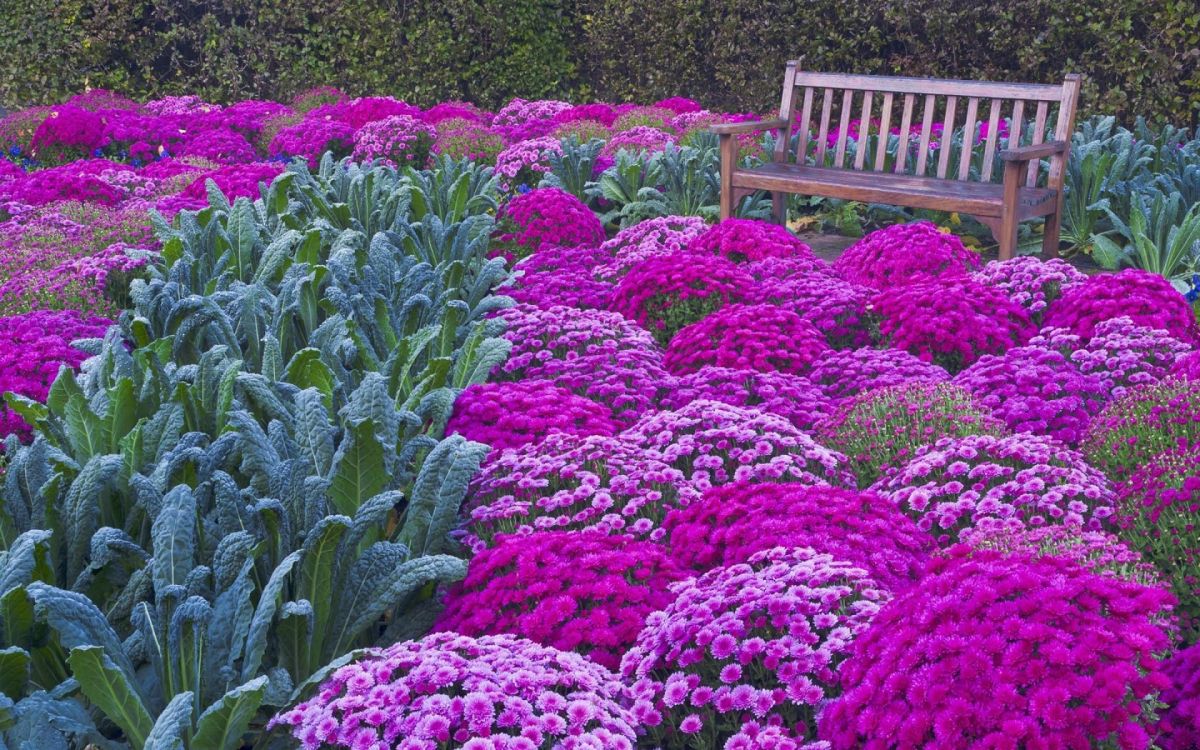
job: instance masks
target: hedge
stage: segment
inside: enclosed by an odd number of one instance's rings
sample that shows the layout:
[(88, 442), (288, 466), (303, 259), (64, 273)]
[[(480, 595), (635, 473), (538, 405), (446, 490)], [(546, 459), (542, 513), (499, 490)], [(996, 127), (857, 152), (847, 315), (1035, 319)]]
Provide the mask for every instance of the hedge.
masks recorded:
[(319, 83), (336, 85), (353, 94), (390, 93), (422, 105), (457, 97), (493, 107), (513, 96), (646, 101), (673, 95), (691, 96), (714, 108), (764, 110), (776, 105), (783, 61), (802, 57), (806, 69), (1036, 81), (1058, 81), (1066, 70), (1085, 73), (1083, 112), (1115, 112), (1127, 119), (1139, 114), (1183, 124), (1196, 123), (1200, 109), (1200, 19), (1193, 0), (1081, 0), (1069, 6), (1053, 0), (1012, 0), (982, 4), (971, 0), (555, 0), (407, 0), (391, 3), (351, 0), (0, 0), (0, 106), (56, 102), (87, 86), (113, 88), (139, 98), (191, 92), (217, 102), (257, 96), (282, 100)]

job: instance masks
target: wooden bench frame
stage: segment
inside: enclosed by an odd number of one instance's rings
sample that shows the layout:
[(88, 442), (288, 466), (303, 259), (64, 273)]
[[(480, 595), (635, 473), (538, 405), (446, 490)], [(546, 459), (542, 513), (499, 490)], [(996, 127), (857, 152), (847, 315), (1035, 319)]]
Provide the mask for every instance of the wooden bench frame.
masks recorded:
[[(1015, 254), (1018, 222), (1044, 215), (1043, 254), (1057, 257), (1065, 175), (1080, 86), (1080, 75), (1068, 74), (1061, 85), (1028, 84), (802, 72), (795, 61), (787, 63), (778, 120), (712, 125), (721, 143), (721, 218), (732, 216), (737, 200), (760, 189), (772, 192), (773, 218), (782, 224), (786, 217), (786, 194), (793, 193), (971, 214), (989, 227), (998, 241), (1001, 260)], [(764, 130), (780, 130), (771, 160), (758, 168), (738, 167), (738, 135)], [(967, 102), (963, 133), (974, 133), (986, 121), (988, 128), (979, 178), (972, 181), (970, 158), (963, 159), (963, 151), (970, 152), (975, 138), (964, 136), (962, 148), (955, 149), (949, 135), (955, 132), (960, 98)], [(849, 129), (852, 112), (864, 123), (871, 122), (876, 94), (882, 95), (876, 154), (869, 160), (870, 138), (853, 139)], [(906, 175), (916, 100), (924, 99), (915, 168), (917, 175)], [(895, 104), (901, 111), (899, 142), (892, 169), (885, 171), (888, 137)], [(944, 112), (941, 122), (945, 136), (937, 150), (936, 177), (924, 176), (932, 164), (930, 142), (936, 112)], [(1021, 146), (1027, 101), (1034, 108), (1032, 142)], [(999, 133), (1004, 102), (1010, 102), (1009, 133), (1001, 149)], [(1051, 104), (1058, 107), (1052, 140), (1045, 139)], [(840, 97), (837, 131), (830, 130), (834, 100)], [(990, 181), (997, 161), (1003, 165), (1003, 181), (998, 184)], [(952, 151), (958, 151), (957, 174), (948, 174)], [(1038, 185), (1042, 159), (1049, 160), (1043, 187)], [(988, 101), (988, 119), (980, 119), (982, 101)], [(849, 142), (853, 155), (852, 167), (845, 164)], [(794, 154), (790, 146), (793, 133), (799, 140)], [(819, 121), (815, 107), (819, 95), (821, 100)], [(832, 150), (833, 165), (824, 166)], [(836, 144), (830, 148), (831, 134), (836, 133)], [(815, 140), (815, 157), (808, 155)]]

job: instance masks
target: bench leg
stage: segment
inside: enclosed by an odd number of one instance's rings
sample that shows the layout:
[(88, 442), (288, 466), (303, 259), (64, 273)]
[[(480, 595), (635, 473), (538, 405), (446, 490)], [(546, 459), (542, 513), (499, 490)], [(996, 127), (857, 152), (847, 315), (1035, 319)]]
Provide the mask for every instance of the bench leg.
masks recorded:
[(775, 223), (782, 225), (786, 225), (787, 215), (787, 204), (788, 194), (777, 191), (772, 191), (772, 217)]
[(720, 220), (731, 218), (734, 212), (735, 198), (733, 186), (733, 173), (736, 165), (737, 153), (737, 143), (733, 136), (722, 134), (720, 140)]
[(1018, 223), (1017, 206), (1021, 177), (1024, 172), (1023, 164), (1016, 162), (1006, 162), (1004, 174), (1003, 205), (1002, 212), (999, 222), (999, 232), (997, 238), (999, 245), (999, 257), (1001, 261), (1013, 258), (1016, 252)]
[(1045, 221), (1044, 233), (1042, 243), (1042, 254), (1044, 259), (1057, 258), (1059, 255), (1060, 233), (1060, 213), (1056, 211), (1056, 213), (1046, 216)]

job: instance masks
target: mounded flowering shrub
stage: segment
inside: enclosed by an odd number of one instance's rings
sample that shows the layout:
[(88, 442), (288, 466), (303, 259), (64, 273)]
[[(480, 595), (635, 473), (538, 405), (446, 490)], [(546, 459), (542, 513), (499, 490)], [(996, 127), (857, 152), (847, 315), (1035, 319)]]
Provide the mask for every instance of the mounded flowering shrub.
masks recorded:
[(696, 253), (716, 254), (736, 263), (752, 262), (771, 258), (814, 257), (811, 248), (781, 225), (765, 221), (733, 218), (724, 220), (708, 229), (691, 242), (689, 250)]
[(1069, 263), (1057, 258), (1044, 260), (1031, 256), (1022, 256), (1003, 261), (985, 263), (973, 276), (976, 281), (1004, 292), (1012, 301), (1024, 308), (1035, 322), (1040, 322), (1048, 306), (1073, 287), (1086, 281), (1088, 277)]
[[(1071, 361), (1085, 374), (1090, 374), (1100, 379), (1112, 397), (1120, 397), (1129, 387), (1157, 382), (1166, 376), (1178, 357), (1191, 351), (1192, 347), (1163, 330), (1149, 328), (1136, 324), (1127, 315), (1097, 323), (1090, 341), (1070, 354)], [(1041, 334), (1053, 338), (1055, 333), (1064, 329), (1052, 329)]]
[(427, 164), (431, 150), (438, 134), (433, 126), (412, 116), (401, 114), (366, 123), (355, 132), (353, 138), (354, 146), (352, 156), (355, 161), (364, 162), (379, 159), (391, 166), (410, 165), (420, 170)]
[(543, 532), (594, 529), (653, 541), (662, 538), (661, 520), (671, 506), (690, 503), (700, 492), (685, 481), (683, 473), (648, 455), (644, 449), (619, 437), (577, 436), (555, 432), (539, 442), (514, 450), (491, 453), (481, 466), (463, 510), (467, 521), (461, 538), (476, 554), (491, 545), (498, 536), (509, 534), (529, 535)]
[(494, 236), (494, 253), (519, 258), (538, 251), (543, 246), (599, 245), (605, 237), (602, 225), (594, 213), (576, 197), (557, 188), (541, 188), (515, 197), (505, 205), (499, 216)]
[(921, 748), (1114, 747), (1142, 750), (1149, 748), (1153, 699), (1168, 684), (1158, 657), (1170, 643), (1162, 624), (1171, 596), (1159, 589), (1092, 572), (1074, 563), (1051, 557), (1008, 556), (963, 545), (931, 561), (922, 580), (880, 608), (869, 629), (855, 640), (840, 672), (843, 694), (821, 715), (821, 735), (836, 750)]
[(235, 164), (256, 161), (258, 156), (254, 146), (240, 133), (230, 130), (215, 130), (199, 134), (185, 142), (177, 151), (178, 156), (206, 160), (219, 164)]
[(495, 172), (502, 190), (508, 191), (515, 190), (521, 185), (536, 187), (542, 175), (550, 171), (549, 155), (562, 153), (562, 147), (558, 138), (546, 137), (538, 137), (532, 139), (515, 142), (501, 150), (496, 157)]
[(1066, 328), (1085, 339), (1090, 339), (1099, 323), (1123, 316), (1144, 327), (1163, 330), (1178, 339), (1188, 342), (1195, 340), (1196, 320), (1190, 306), (1184, 297), (1161, 275), (1138, 269), (1126, 269), (1114, 274), (1098, 274), (1073, 287), (1047, 308), (1044, 326)]
[(332, 152), (335, 159), (341, 158), (350, 154), (354, 147), (354, 128), (347, 123), (333, 119), (313, 119), (308, 118), (282, 128), (275, 134), (268, 147), (268, 154), (277, 157), (303, 157), (311, 168), (315, 168), (325, 152)]
[(31, 143), (32, 154), (41, 162), (49, 164), (60, 164), (77, 159), (90, 157), (104, 142), (104, 125), (101, 116), (93, 112), (68, 104), (54, 107), (37, 127), (32, 136)]
[(702, 319), (723, 306), (742, 300), (752, 285), (752, 279), (733, 263), (720, 257), (704, 254), (682, 253), (673, 255), (651, 257), (634, 265), (619, 282), (613, 295), (613, 310), (636, 322), (649, 331), (660, 345), (667, 345), (679, 330)]
[(606, 261), (608, 256), (603, 247), (588, 244), (565, 246), (544, 245), (534, 254), (523, 259), (514, 267), (514, 271), (519, 271), (527, 274), (552, 271), (559, 271), (576, 273), (590, 271)]
[(615, 674), (579, 655), (564, 652), (509, 635), (471, 637), (449, 633), (435, 633), (417, 641), (406, 641), (382, 650), (371, 650), (364, 658), (335, 670), (312, 698), (276, 716), (267, 728), (285, 727), (303, 750), (393, 747), (402, 750), (584, 750), (596, 748), (634, 750), (636, 738), (635, 723), (624, 703), (625, 689)]
[(948, 438), (980, 434), (999, 435), (1006, 433), (1005, 425), (979, 404), (969, 392), (948, 383), (912, 382), (864, 390), (843, 402), (830, 418), (817, 427), (817, 435), (822, 442), (845, 455), (860, 487), (869, 486), (888, 470), (899, 467), (912, 458), (920, 447)]
[(1147, 563), (1140, 553), (1126, 545), (1117, 535), (1104, 531), (1087, 530), (1071, 525), (1055, 525), (1035, 528), (1011, 528), (967, 529), (961, 535), (961, 542), (977, 549), (997, 551), (1007, 556), (1032, 557), (1051, 557), (1067, 560), (1097, 574), (1114, 576), (1148, 586), (1163, 587), (1162, 574), (1151, 564)]
[(669, 371), (680, 376), (710, 365), (739, 369), (772, 370), (803, 375), (809, 370), (811, 363), (829, 349), (826, 339), (814, 325), (794, 312), (770, 304), (734, 304), (725, 306), (708, 316), (679, 330), (667, 346), (664, 362)]
[(768, 257), (758, 261), (747, 263), (745, 268), (760, 285), (769, 282), (785, 282), (799, 277), (815, 275), (837, 278), (831, 265), (820, 257), (812, 256)]
[(897, 224), (869, 233), (849, 247), (834, 263), (835, 271), (847, 281), (885, 291), (904, 284), (965, 276), (980, 266), (979, 256), (966, 248), (956, 235), (940, 231), (932, 222), (923, 221), (906, 224)]
[(906, 587), (917, 578), (933, 546), (931, 538), (886, 499), (872, 492), (790, 483), (756, 483), (738, 482), (708, 489), (700, 500), (684, 508), (672, 510), (664, 520), (671, 556), (682, 565), (701, 571), (746, 562), (753, 554), (772, 547), (809, 547), (865, 569), (871, 578), (892, 592)]
[(677, 142), (677, 136), (672, 133), (653, 127), (643, 125), (632, 127), (613, 134), (606, 142), (601, 153), (607, 156), (614, 156), (622, 150), (636, 154), (644, 152), (656, 152), (664, 150), (666, 146)]
[(212, 180), (226, 197), (232, 201), (238, 197), (256, 198), (260, 196), (259, 185), (264, 183), (268, 185), (283, 172), (284, 168), (280, 163), (260, 162), (254, 162), (246, 164), (227, 165), (213, 172), (206, 173), (189, 183), (181, 193), (181, 197), (204, 201), (203, 205), (207, 205), (207, 181)]
[(1054, 523), (1079, 525), (1093, 531), (1110, 521), (1114, 511), (1114, 493), (1106, 476), (1085, 462), (1083, 456), (1049, 437), (1022, 434), (1006, 436), (974, 435), (958, 438), (945, 438), (916, 450), (914, 457), (901, 468), (890, 470), (872, 486), (897, 504), (944, 546), (957, 542), (960, 533), (969, 528), (1038, 527)]
[(1121, 536), (1137, 549), (1169, 579), (1180, 602), (1179, 611), (1186, 638), (1191, 641), (1200, 640), (1200, 447), (1171, 447), (1150, 458), (1136, 469), (1128, 479), (1117, 486), (1117, 510), (1115, 521)]
[(742, 480), (785, 481), (852, 486), (853, 481), (844, 468), (845, 457), (819, 444), (784, 418), (752, 408), (742, 408), (712, 401), (696, 400), (677, 410), (648, 413), (621, 434), (622, 441), (637, 447), (646, 456), (677, 469), (687, 481), (700, 490), (716, 485)]
[(656, 106), (639, 106), (635, 105), (620, 113), (615, 119), (612, 126), (615, 131), (624, 131), (639, 127), (648, 127), (666, 131), (671, 129), (670, 122), (678, 113), (672, 110)]
[(757, 300), (779, 305), (794, 310), (811, 323), (825, 336), (830, 346), (836, 349), (855, 349), (869, 344), (871, 339), (865, 307), (872, 291), (864, 287), (852, 285), (833, 276), (820, 273), (797, 274), (783, 279), (769, 278), (756, 284), (749, 296)]
[(600, 246), (606, 257), (594, 270), (595, 277), (601, 281), (616, 283), (635, 265), (651, 257), (672, 255), (683, 251), (693, 239), (703, 233), (708, 225), (700, 217), (680, 216), (666, 216), (646, 220), (623, 229)]
[(525, 381), (474, 384), (468, 387), (455, 400), (453, 413), (446, 427), (446, 434), (461, 434), (468, 439), (487, 444), (495, 450), (502, 450), (540, 441), (553, 431), (579, 435), (613, 435), (619, 430), (606, 407), (545, 381), (527, 380)]
[(667, 586), (685, 576), (660, 545), (623, 536), (575, 531), (571, 532), (541, 532), (526, 536), (503, 537), (471, 560), (466, 579), (452, 588), (437, 628), (473, 636), (510, 633), (565, 651), (575, 651), (610, 669), (616, 669), (623, 654), (633, 645), (649, 614), (665, 607), (673, 598)]
[(554, 270), (543, 272), (526, 273), (511, 287), (505, 288), (503, 292), (518, 302), (540, 307), (568, 306), (588, 310), (608, 310), (612, 305), (614, 288), (611, 284), (595, 281), (587, 270), (572, 271), (566, 270)]
[(1194, 381), (1200, 380), (1200, 349), (1187, 354), (1180, 355), (1171, 366), (1169, 370), (1169, 374), (1177, 378)]
[(679, 409), (694, 401), (703, 399), (740, 407), (753, 409), (785, 418), (798, 428), (805, 431), (810, 430), (832, 412), (832, 404), (819, 388), (805, 378), (775, 371), (757, 371), (708, 366), (695, 372), (675, 379), (663, 400), (663, 407), (670, 409)]
[(504, 148), (504, 141), (499, 135), (477, 121), (460, 117), (441, 120), (436, 123), (436, 138), (433, 143), (432, 152), (455, 159), (470, 159), (490, 164), (494, 164), (499, 154)]
[(1200, 383), (1170, 379), (1152, 384), (1130, 388), (1121, 396), (1110, 402), (1093, 420), (1082, 447), (1090, 460), (1115, 479), (1121, 479), (1148, 463), (1154, 456), (1177, 447), (1200, 445)]
[(944, 369), (932, 363), (921, 360), (905, 351), (893, 349), (879, 349), (862, 348), (850, 351), (830, 351), (815, 360), (808, 377), (814, 383), (820, 386), (830, 399), (837, 400), (849, 398), (867, 390), (914, 383), (934, 383), (948, 380), (950, 376)]
[(1058, 351), (1034, 346), (1026, 346), (1010, 350), (1001, 356), (986, 355), (955, 377), (953, 382), (974, 394), (981, 405), (989, 409), (1014, 432), (1028, 432), (1049, 436), (1068, 444), (1076, 444), (1083, 438), (1090, 420), (1104, 406), (1108, 391), (1102, 379), (1081, 372)]
[(1164, 671), (1171, 683), (1162, 693), (1160, 698), (1166, 707), (1161, 715), (1162, 719), (1157, 727), (1159, 734), (1157, 741), (1162, 750), (1188, 750), (1200, 746), (1200, 643), (1177, 652), (1164, 663)]
[(924, 360), (934, 362), (953, 374), (969, 366), (985, 354), (1001, 354), (1011, 348), (1024, 344), (1037, 332), (1025, 311), (996, 290), (965, 279), (951, 279), (939, 281), (912, 284), (882, 292), (872, 300), (871, 306), (879, 317), (880, 339), (894, 348), (905, 350)]
[[(674, 586), (677, 598), (662, 611), (651, 615), (634, 648), (623, 659), (620, 672), (631, 685), (634, 715), (658, 747), (711, 750), (753, 747), (801, 747), (816, 750), (816, 717), (827, 699), (837, 694), (837, 671), (856, 637), (861, 637), (888, 596), (862, 569), (809, 548), (774, 548), (754, 554), (748, 562), (714, 570)], [(748, 722), (777, 727), (793, 744), (753, 744), (741, 738)]]

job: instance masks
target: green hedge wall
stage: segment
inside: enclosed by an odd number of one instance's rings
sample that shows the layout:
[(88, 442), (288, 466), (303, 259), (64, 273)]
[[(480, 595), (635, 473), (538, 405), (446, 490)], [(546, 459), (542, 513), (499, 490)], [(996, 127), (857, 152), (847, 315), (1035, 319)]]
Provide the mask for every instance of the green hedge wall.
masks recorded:
[(390, 93), (421, 104), (458, 97), (494, 107), (511, 96), (649, 100), (674, 95), (691, 96), (714, 108), (762, 110), (775, 105), (784, 60), (801, 57), (808, 69), (1055, 82), (1066, 70), (1085, 73), (1084, 110), (1195, 123), (1200, 109), (1200, 19), (1193, 0), (1008, 0), (983, 4), (970, 0), (451, 0), (255, 0), (0, 0), (0, 104), (11, 106), (53, 102), (87, 86), (113, 88), (140, 97), (192, 92), (217, 101), (251, 97), (287, 98), (316, 84), (333, 84), (354, 94)]

